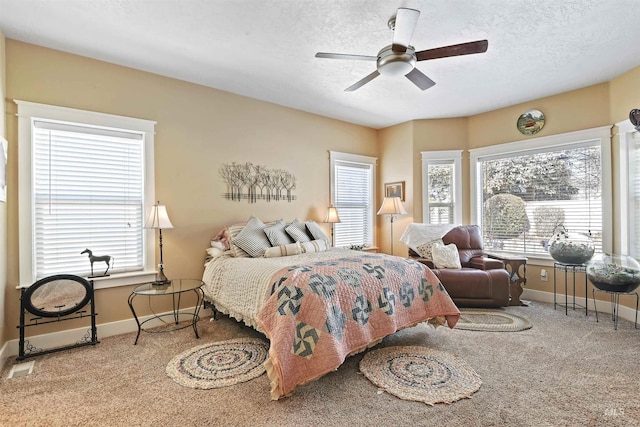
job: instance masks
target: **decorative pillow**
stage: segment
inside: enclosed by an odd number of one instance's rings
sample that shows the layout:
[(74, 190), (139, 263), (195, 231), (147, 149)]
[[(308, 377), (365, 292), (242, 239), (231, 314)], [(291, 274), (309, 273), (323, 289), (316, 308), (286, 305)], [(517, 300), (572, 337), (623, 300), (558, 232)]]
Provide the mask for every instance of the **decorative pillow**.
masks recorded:
[(444, 244), (442, 240), (443, 239), (435, 239), (430, 241), (419, 246), (417, 246), (416, 251), (420, 256), (426, 259), (432, 259), (432, 248), (435, 243), (439, 243)]
[(281, 220), (271, 226), (265, 227), (264, 232), (273, 247), (287, 245), (293, 242), (292, 240), (285, 230), (286, 225), (285, 221), (281, 219)]
[(461, 269), (461, 265), (458, 251), (456, 245), (452, 243), (448, 245), (444, 245), (443, 243), (434, 243), (432, 249), (432, 257), (435, 268), (440, 268)]
[(276, 246), (270, 248), (265, 251), (264, 257), (267, 258), (287, 256), (301, 254), (303, 250), (300, 243), (296, 242), (292, 243), (286, 245)]
[(294, 241), (299, 242), (309, 242), (312, 240), (307, 231), (305, 224), (300, 222), (296, 219), (284, 229), (292, 237)]
[(252, 216), (242, 230), (231, 242), (247, 253), (252, 257), (262, 257), (267, 249), (271, 247), (271, 245), (264, 231), (265, 225), (260, 219)]
[(307, 253), (320, 252), (328, 250), (329, 246), (328, 242), (323, 239), (315, 240), (307, 242), (300, 243), (303, 250), (303, 252)]
[(316, 222), (312, 221), (308, 221), (307, 223), (306, 221), (306, 227), (310, 235), (313, 236), (314, 240), (324, 240), (328, 242), (330, 244), (331, 241), (329, 237), (325, 234), (321, 228)]
[(228, 226), (226, 231), (227, 237), (227, 241), (232, 254), (235, 257), (250, 257), (250, 255), (235, 244), (233, 241), (244, 228), (246, 224), (240, 225), (234, 225)]

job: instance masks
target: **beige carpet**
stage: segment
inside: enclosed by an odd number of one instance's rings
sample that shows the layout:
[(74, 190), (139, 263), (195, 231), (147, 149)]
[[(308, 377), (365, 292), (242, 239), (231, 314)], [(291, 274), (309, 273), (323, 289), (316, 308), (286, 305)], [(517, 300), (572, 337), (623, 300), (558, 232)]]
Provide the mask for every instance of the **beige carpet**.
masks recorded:
[(165, 367), (174, 356), (199, 344), (239, 337), (257, 336), (255, 332), (226, 318), (211, 323), (205, 318), (198, 324), (202, 339), (196, 340), (189, 329), (163, 334), (143, 334), (138, 345), (133, 347), (134, 334), (103, 338), (98, 345), (35, 358), (35, 370), (30, 376), (6, 379), (12, 359), (0, 375), (0, 424), (5, 426), (293, 426), (347, 425), (352, 426), (635, 426), (640, 425), (640, 330), (633, 329), (633, 324), (623, 319), (615, 332), (610, 317), (603, 316), (597, 324), (594, 316), (585, 317), (583, 311), (570, 311), (566, 317), (563, 310), (553, 310), (552, 305), (534, 302), (530, 307), (508, 307), (506, 311), (531, 319), (534, 328), (516, 333), (472, 332), (418, 325), (385, 339), (380, 346), (425, 346), (461, 356), (482, 378), (481, 388), (468, 399), (433, 406), (400, 399), (387, 393), (378, 393), (378, 388), (358, 372), (358, 365), (364, 354), (351, 357), (336, 371), (298, 389), (292, 397), (277, 401), (269, 401), (269, 383), (266, 375), (234, 386), (209, 390), (188, 389), (172, 381), (165, 373)]

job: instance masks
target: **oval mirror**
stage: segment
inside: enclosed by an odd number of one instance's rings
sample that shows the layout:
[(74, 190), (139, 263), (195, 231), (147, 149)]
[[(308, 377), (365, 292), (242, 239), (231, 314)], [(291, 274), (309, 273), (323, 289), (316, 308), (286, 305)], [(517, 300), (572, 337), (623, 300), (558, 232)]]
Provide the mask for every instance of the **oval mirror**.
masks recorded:
[(23, 296), (25, 308), (34, 315), (45, 317), (53, 317), (64, 316), (75, 312), (88, 303), (91, 295), (91, 284), (85, 279), (81, 277), (73, 275), (55, 275), (39, 280), (29, 287)]

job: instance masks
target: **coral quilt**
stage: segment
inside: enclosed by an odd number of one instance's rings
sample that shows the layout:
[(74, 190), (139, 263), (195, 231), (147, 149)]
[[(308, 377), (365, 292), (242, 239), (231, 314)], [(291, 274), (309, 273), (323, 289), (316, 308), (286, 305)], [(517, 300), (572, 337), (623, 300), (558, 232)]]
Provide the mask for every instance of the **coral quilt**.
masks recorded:
[(386, 336), (399, 330), (427, 320), (436, 326), (446, 323), (453, 329), (461, 314), (435, 275), (425, 266), (413, 260), (381, 254), (372, 254), (349, 251), (345, 256), (321, 261), (300, 263), (282, 268), (274, 274), (266, 302), (258, 314), (258, 324), (270, 340), (269, 358), (266, 364), (268, 374), (272, 384), (271, 397), (275, 399), (289, 395), (299, 386), (338, 368), (348, 355), (357, 353), (379, 342)]

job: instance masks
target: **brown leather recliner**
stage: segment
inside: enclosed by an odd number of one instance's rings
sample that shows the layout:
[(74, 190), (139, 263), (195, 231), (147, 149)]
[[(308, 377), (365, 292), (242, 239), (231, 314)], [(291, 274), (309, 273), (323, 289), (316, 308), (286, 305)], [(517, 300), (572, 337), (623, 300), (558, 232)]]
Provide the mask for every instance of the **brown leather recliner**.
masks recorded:
[(505, 267), (503, 262), (497, 259), (486, 257), (483, 250), (483, 243), (480, 231), (477, 225), (456, 226), (441, 238), (445, 245), (453, 243), (458, 249), (462, 269), (435, 269), (432, 260), (422, 258), (417, 253), (410, 249), (408, 254), (413, 258), (430, 267), (439, 279), (455, 303), (461, 307), (496, 307), (509, 305), (509, 288), (510, 276)]

